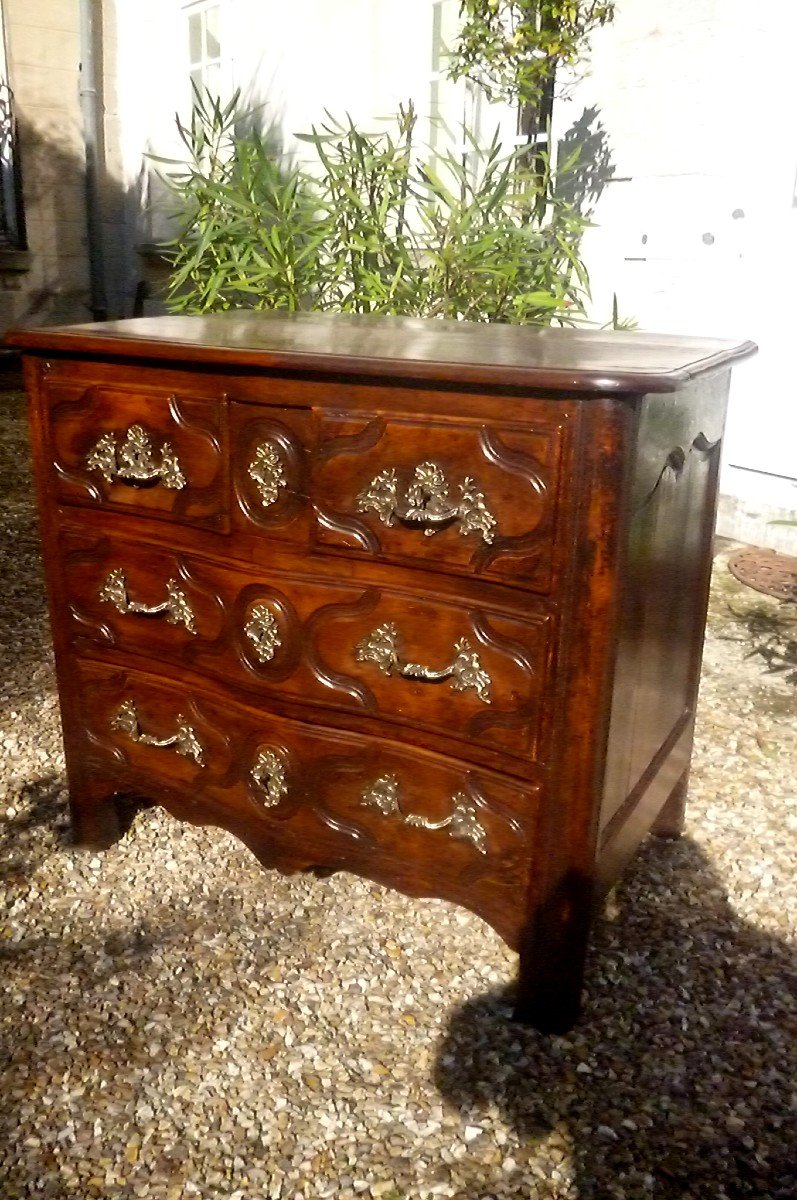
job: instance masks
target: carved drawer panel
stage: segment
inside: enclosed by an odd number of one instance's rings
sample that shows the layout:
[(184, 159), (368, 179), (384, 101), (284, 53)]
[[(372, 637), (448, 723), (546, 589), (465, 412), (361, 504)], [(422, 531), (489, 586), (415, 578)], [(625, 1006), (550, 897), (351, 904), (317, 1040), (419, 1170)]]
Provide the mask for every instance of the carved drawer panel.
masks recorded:
[(546, 591), (551, 587), (564, 421), (554, 405), (530, 405), (529, 422), (522, 428), (490, 423), (390, 418), (366, 414), (328, 413), (320, 417), (320, 441), (316, 454), (311, 493), (319, 520), (314, 534), (319, 548), (335, 548), (395, 562), (481, 575)]
[(413, 739), (419, 730), (463, 744), (457, 753), (480, 757), (509, 752), (522, 764), (544, 757), (546, 699), (553, 650), (552, 615), (528, 602), (524, 619), (490, 606), (434, 594), (434, 578), (427, 578), (425, 592), (302, 576), (263, 567), (249, 570), (218, 564), (142, 543), (72, 531), (63, 536), (64, 572), (70, 641), (78, 649), (90, 646), (139, 654), (278, 697), (351, 714), (366, 721), (385, 720), (396, 725), (396, 736)]
[(53, 466), (53, 484), (58, 500), (67, 504), (100, 505), (111, 510), (133, 512), (222, 530), (227, 528), (228, 455), (227, 410), (220, 382), (215, 400), (157, 386), (156, 378), (141, 372), (124, 386), (105, 381), (94, 383), (79, 374), (73, 379), (61, 371), (56, 378), (44, 380), (49, 455)]
[(434, 894), (469, 904), (513, 942), (520, 934), (518, 914), (531, 879), (531, 847), (539, 801), (534, 784), (516, 785), (489, 772), (477, 772), (453, 760), (414, 751), (394, 743), (282, 719), (232, 702), (223, 693), (173, 686), (156, 676), (84, 662), (78, 664), (80, 701), (85, 732), (84, 763), (87, 774), (106, 777), (111, 766), (117, 792), (127, 790), (161, 802), (193, 820), (220, 824), (241, 835), (257, 851), (273, 854), (281, 846), (284, 858), (275, 863), (294, 870), (310, 866), (354, 869), (414, 894)]
[(309, 475), (308, 449), (312, 443), (312, 413), (300, 408), (260, 407), (231, 403), (230, 410), (232, 454), (233, 525), (245, 532), (257, 531), (271, 539), (307, 546), (313, 511), (308, 501)]
[(314, 616), (315, 642), (333, 681), (354, 681), (359, 702), (369, 711), (408, 726), (409, 735), (417, 727), (435, 730), (464, 742), (468, 748), (479, 745), (508, 752), (522, 761), (543, 757), (544, 703), (552, 644), (550, 616), (542, 613), (524, 620), (478, 605), (444, 602), (433, 595), (433, 582), (429, 579), (425, 596), (386, 589), (362, 590), (356, 603), (325, 608)]

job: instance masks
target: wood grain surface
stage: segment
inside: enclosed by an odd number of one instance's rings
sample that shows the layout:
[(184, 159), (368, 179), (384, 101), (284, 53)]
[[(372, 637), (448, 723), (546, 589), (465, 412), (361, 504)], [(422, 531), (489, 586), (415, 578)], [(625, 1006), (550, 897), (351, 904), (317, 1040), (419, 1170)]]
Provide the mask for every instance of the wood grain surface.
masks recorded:
[(236, 312), (203, 316), (146, 317), (89, 325), (18, 329), (7, 334), (7, 344), (27, 349), (209, 364), (393, 378), (542, 387), (558, 391), (622, 394), (676, 390), (695, 376), (720, 369), (755, 350), (755, 344), (642, 333), (478, 324), (457, 321), (306, 313), (289, 314)]

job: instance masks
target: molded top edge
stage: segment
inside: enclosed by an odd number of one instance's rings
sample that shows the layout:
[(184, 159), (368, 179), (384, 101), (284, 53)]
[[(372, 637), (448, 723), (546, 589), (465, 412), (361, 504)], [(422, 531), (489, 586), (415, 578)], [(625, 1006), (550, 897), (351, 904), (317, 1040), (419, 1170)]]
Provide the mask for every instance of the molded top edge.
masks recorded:
[(168, 315), (80, 325), (12, 329), (6, 343), (31, 351), (134, 358), (189, 363), (427, 381), (480, 384), (603, 394), (632, 394), (676, 391), (698, 375), (716, 371), (758, 350), (754, 343), (634, 332), (501, 325), (419, 318), (320, 313), (287, 313), (239, 311), (205, 316)]

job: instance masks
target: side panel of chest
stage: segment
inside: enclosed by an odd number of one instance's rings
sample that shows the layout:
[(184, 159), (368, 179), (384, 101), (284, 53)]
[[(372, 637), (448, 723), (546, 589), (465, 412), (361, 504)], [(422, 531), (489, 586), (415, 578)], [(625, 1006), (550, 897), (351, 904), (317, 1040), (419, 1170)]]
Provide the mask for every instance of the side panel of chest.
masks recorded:
[(685, 787), (694, 724), (711, 565), (711, 549), (728, 381), (728, 375), (695, 383), (672, 396), (646, 396), (640, 407), (629, 507), (623, 590), (601, 822), (603, 846), (622, 857), (624, 841), (633, 844), (632, 826), (646, 827), (677, 784)]

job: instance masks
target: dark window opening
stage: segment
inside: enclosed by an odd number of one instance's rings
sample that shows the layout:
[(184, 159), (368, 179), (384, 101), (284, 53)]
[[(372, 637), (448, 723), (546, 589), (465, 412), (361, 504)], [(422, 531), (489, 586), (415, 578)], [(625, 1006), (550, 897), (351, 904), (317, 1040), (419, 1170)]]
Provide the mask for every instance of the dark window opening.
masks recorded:
[(0, 78), (0, 250), (23, 250), (27, 248), (21, 181), (19, 149), (13, 94), (7, 82)]

